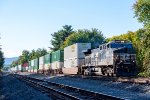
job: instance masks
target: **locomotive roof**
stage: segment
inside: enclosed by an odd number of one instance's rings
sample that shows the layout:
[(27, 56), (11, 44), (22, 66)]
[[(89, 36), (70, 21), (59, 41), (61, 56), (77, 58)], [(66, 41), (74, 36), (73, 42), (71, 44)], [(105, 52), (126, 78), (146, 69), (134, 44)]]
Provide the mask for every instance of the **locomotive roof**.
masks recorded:
[(132, 44), (132, 43), (126, 40), (114, 40), (112, 41), (111, 41), (107, 43), (102, 44), (99, 46), (104, 45), (116, 43), (121, 43), (128, 44)]
[(107, 44), (114, 43), (132, 43), (126, 40), (114, 40), (112, 41), (107, 43)]

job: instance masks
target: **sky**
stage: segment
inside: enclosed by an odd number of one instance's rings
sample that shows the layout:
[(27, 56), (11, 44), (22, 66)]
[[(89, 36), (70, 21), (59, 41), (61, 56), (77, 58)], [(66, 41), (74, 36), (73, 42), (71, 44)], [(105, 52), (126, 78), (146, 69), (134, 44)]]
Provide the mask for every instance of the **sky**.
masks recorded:
[(138, 22), (136, 18), (134, 18), (133, 4), (137, 1), (133, 0), (0, 0), (0, 28), (1, 38), (0, 43), (2, 46), (2, 51), (4, 52), (4, 56), (7, 57), (16, 57), (20, 55), (23, 50), (27, 50), (31, 51), (32, 49), (43, 48), (47, 49), (51, 46), (50, 41), (52, 39), (51, 34), (58, 31), (58, 30), (62, 29), (62, 26), (67, 25), (72, 25), (72, 26), (74, 30), (83, 29), (87, 29), (96, 28), (100, 30), (106, 38), (111, 37), (115, 35), (119, 35), (125, 33), (129, 31), (135, 31), (142, 27), (142, 24)]

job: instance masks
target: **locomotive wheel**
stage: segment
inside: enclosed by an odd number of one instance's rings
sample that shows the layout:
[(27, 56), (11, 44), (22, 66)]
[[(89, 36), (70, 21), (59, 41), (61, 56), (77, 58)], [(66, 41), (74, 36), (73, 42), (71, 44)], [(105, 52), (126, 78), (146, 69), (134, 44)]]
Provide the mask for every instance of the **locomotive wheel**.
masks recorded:
[(107, 67), (107, 71), (105, 72), (107, 72), (107, 76), (113, 76), (113, 69), (109, 67), (108, 69)]

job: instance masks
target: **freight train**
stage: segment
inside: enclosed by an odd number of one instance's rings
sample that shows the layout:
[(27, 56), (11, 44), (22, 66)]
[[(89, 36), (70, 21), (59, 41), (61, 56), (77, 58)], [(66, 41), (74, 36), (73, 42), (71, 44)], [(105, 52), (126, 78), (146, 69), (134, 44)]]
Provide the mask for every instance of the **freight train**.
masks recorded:
[[(67, 74), (72, 74), (91, 75), (96, 75), (115, 76), (133, 76), (137, 75), (136, 60), (136, 56), (135, 51), (132, 45), (132, 43), (124, 40), (115, 40), (108, 43), (106, 43), (99, 45), (100, 46), (94, 49), (91, 49), (91, 43), (77, 43), (64, 48), (64, 50), (58, 50), (47, 54), (39, 58), (34, 59), (28, 62), (28, 69), (25, 70), (32, 73), (40, 73), (49, 74), (47, 73), (54, 74), (60, 73)], [(19, 72), (21, 69), (19, 64), (18, 66), (12, 70), (18, 69), (19, 66)]]

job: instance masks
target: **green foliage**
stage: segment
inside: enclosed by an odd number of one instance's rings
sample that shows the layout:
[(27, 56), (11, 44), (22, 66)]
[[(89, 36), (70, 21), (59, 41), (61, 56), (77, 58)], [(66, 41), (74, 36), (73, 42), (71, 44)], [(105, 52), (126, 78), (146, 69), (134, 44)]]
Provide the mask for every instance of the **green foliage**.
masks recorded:
[(137, 1), (134, 5), (135, 17), (137, 17), (139, 22), (142, 22), (144, 24), (145, 28), (144, 29), (140, 29), (135, 33), (137, 33), (136, 38), (137, 48), (136, 46), (137, 50), (137, 58), (138, 64), (140, 67), (140, 74), (138, 75), (145, 76), (150, 76), (150, 1), (148, 0), (137, 0)]
[(91, 43), (92, 44), (92, 48), (97, 47), (95, 46), (99, 46), (99, 44), (100, 44), (106, 39), (102, 36), (104, 35), (97, 29), (87, 30), (89, 29), (85, 29), (83, 30), (79, 30), (75, 32), (66, 38), (66, 39), (61, 47), (61, 49), (62, 49), (67, 46), (71, 45), (75, 43)]
[(3, 68), (4, 64), (4, 56), (2, 51), (0, 51), (0, 70)]
[(72, 34), (73, 32), (72, 26), (68, 25), (66, 25), (62, 27), (64, 28), (58, 31), (59, 32), (54, 32), (54, 34), (51, 34), (52, 38), (51, 43), (53, 47), (50, 48), (54, 51), (59, 50), (62, 44), (68, 36)]
[(142, 22), (145, 26), (150, 28), (150, 0), (137, 0), (137, 1), (134, 5), (135, 17), (137, 17), (139, 22)]
[(146, 77), (150, 76), (150, 72), (141, 72), (137, 75), (142, 77)]
[(125, 34), (122, 34), (118, 36), (114, 36), (111, 38), (107, 38), (106, 41), (108, 42), (114, 40), (127, 40), (133, 43), (134, 46), (136, 46), (136, 41), (135, 43), (136, 39), (136, 33), (132, 32), (133, 31), (129, 31)]
[(35, 50), (31, 50), (33, 51), (29, 54), (29, 60), (35, 59), (45, 55), (46, 53), (47, 55), (47, 50), (46, 49), (42, 49), (38, 48), (35, 52)]
[(150, 31), (146, 29), (141, 29), (136, 32), (137, 34), (137, 57), (138, 63), (141, 67), (142, 65), (141, 71), (148, 71), (150, 69), (149, 64), (150, 66)]
[(22, 54), (19, 58), (18, 64), (22, 64), (28, 62), (30, 52), (28, 50), (24, 50), (23, 49)]
[(13, 61), (10, 66), (10, 67), (14, 67), (18, 65), (18, 62), (19, 60), (15, 61)]

